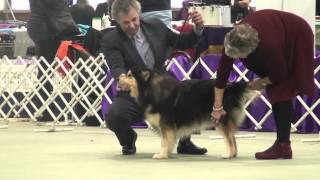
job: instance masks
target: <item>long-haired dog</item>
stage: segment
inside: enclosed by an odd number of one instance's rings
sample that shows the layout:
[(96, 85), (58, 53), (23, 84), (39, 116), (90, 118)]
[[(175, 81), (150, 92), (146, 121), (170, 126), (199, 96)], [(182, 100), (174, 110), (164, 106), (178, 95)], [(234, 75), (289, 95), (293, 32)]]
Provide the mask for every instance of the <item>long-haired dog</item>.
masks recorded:
[(193, 80), (179, 81), (169, 75), (145, 69), (136, 69), (131, 70), (119, 83), (124, 83), (130, 86), (130, 96), (134, 97), (143, 110), (145, 115), (145, 119), (154, 131), (159, 133), (161, 137), (161, 148), (160, 153), (154, 155), (153, 158), (158, 159), (163, 159), (169, 157), (178, 138), (188, 136), (194, 132), (212, 127), (215, 127), (221, 131), (227, 146), (227, 153), (222, 156), (224, 158), (232, 158), (237, 156), (237, 147), (235, 137), (235, 132), (245, 116), (244, 107), (245, 103), (249, 101), (250, 97), (256, 94), (255, 91), (249, 90), (247, 83), (236, 83), (226, 87), (224, 94), (223, 105), (226, 113), (217, 124), (211, 119), (211, 115), (214, 99), (214, 92), (215, 80)]

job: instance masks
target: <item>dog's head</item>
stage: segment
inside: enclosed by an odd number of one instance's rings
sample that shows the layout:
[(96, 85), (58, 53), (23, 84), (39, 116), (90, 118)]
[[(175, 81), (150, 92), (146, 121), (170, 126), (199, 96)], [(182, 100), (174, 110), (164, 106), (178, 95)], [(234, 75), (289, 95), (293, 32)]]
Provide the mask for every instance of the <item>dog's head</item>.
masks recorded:
[(132, 68), (127, 74), (119, 83), (124, 83), (128, 85), (130, 89), (130, 95), (137, 100), (138, 104), (143, 108), (148, 108), (152, 103), (153, 107), (155, 104), (159, 105), (167, 101), (166, 99), (170, 98), (175, 91), (176, 85), (177, 80), (169, 75), (161, 71), (154, 71), (149, 69), (137, 68)]
[(149, 82), (153, 73), (152, 71), (148, 69), (136, 68), (131, 68), (133, 69), (129, 70), (125, 77), (122, 77), (119, 81), (120, 84), (125, 84), (129, 86), (130, 90), (130, 95), (135, 98), (138, 98), (139, 94), (139, 89), (149, 89), (150, 85), (150, 82)]

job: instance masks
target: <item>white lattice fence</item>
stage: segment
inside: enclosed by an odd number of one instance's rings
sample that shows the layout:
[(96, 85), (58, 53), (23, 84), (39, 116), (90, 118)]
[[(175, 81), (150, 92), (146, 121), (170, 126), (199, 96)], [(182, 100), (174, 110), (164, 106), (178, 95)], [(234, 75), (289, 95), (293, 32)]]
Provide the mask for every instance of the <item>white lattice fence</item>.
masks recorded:
[[(52, 119), (57, 122), (63, 120), (67, 123), (75, 122), (81, 125), (86, 117), (93, 116), (99, 121), (102, 126), (105, 124), (99, 113), (101, 106), (101, 102), (102, 96), (110, 100), (106, 93), (107, 89), (102, 85), (106, 78), (105, 72), (108, 68), (103, 56), (102, 54), (96, 58), (91, 57), (85, 60), (80, 58), (75, 62), (71, 61), (70, 59), (66, 58), (61, 61), (57, 59), (51, 65), (43, 58), (28, 60), (24, 60), (20, 58), (16, 60), (11, 60), (5, 57), (0, 61), (0, 77), (1, 84), (0, 95), (1, 99), (0, 104), (0, 115), (3, 120), (7, 120), (11, 118), (19, 118), (23, 117), (35, 121), (42, 116), (43, 112), (47, 111)], [(43, 74), (37, 78), (38, 73)], [(20, 98), (16, 99), (19, 92)], [(81, 112), (77, 111), (81, 107)]]
[[(27, 118), (35, 121), (42, 116), (44, 110), (48, 112), (55, 122), (63, 122), (67, 123), (74, 122), (81, 125), (87, 117), (94, 116), (102, 126), (106, 126), (100, 113), (102, 97), (106, 99), (109, 105), (112, 103), (112, 97), (108, 96), (107, 91), (111, 90), (115, 82), (113, 78), (107, 76), (108, 66), (102, 54), (96, 58), (80, 59), (74, 62), (67, 58), (61, 61), (57, 59), (51, 65), (43, 58), (28, 60), (21, 59), (11, 60), (5, 57), (0, 60), (0, 115), (3, 120), (7, 120), (11, 118)], [(192, 63), (173, 58), (166, 65), (167, 71), (172, 71), (172, 69), (179, 73), (180, 80), (184, 80), (193, 78), (193, 74), (201, 68), (201, 71), (207, 73), (209, 78), (215, 78), (216, 74), (215, 69), (207, 63), (209, 61), (201, 58)], [(318, 98), (311, 104), (298, 95), (296, 100), (306, 110), (292, 126), (293, 130), (297, 130), (297, 127), (309, 117), (319, 125), (320, 125), (319, 115), (314, 110), (319, 109), (320, 99)], [(261, 129), (271, 115), (271, 105), (268, 101), (265, 96), (261, 95), (260, 100), (265, 106), (264, 114), (260, 117), (255, 117), (249, 108), (246, 112), (246, 115), (254, 125), (256, 129)], [(234, 64), (235, 81), (243, 80), (248, 81), (252, 79), (252, 73), (238, 64)], [(317, 87), (317, 91), (320, 92), (320, 88), (319, 79), (314, 78)], [(317, 75), (320, 70), (320, 65), (313, 71)], [(43, 75), (37, 78), (38, 72)], [(81, 107), (81, 112), (78, 111), (80, 105)], [(184, 65), (188, 63), (188, 68)]]

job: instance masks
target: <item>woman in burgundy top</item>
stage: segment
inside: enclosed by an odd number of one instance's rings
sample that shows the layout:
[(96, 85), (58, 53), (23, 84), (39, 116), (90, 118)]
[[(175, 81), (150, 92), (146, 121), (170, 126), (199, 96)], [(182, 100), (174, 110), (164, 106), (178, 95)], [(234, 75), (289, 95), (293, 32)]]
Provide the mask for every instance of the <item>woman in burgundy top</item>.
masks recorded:
[(286, 12), (274, 10), (260, 10), (244, 18), (241, 24), (235, 26), (233, 30), (228, 33), (225, 38), (223, 54), (218, 68), (217, 77), (217, 83), (215, 89), (215, 100), (212, 115), (212, 119), (219, 120), (224, 113), (222, 104), (223, 94), (229, 74), (232, 68), (234, 58), (240, 58), (247, 68), (257, 74), (261, 78), (249, 83), (252, 89), (261, 90), (265, 88), (269, 99), (272, 105), (272, 109), (277, 129), (277, 139), (274, 144), (270, 148), (263, 152), (255, 153), (256, 159), (277, 159), (279, 158), (292, 159), (292, 152), (290, 142), (290, 134), (291, 122), (293, 118), (293, 110), (292, 99), (297, 95), (301, 94), (312, 96), (315, 90), (314, 77), (314, 39), (312, 30), (306, 21), (296, 15)]

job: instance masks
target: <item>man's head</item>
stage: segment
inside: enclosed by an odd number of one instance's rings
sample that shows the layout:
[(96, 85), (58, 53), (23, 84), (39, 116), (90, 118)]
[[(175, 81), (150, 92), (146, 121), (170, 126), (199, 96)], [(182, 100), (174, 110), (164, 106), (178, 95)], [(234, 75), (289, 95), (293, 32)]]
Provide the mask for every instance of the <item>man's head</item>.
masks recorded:
[(141, 7), (140, 3), (136, 0), (115, 0), (112, 6), (111, 12), (112, 16), (117, 22), (122, 30), (124, 32), (130, 37), (135, 35), (138, 31), (140, 27), (140, 17)]
[(258, 36), (258, 32), (252, 27), (248, 24), (239, 24), (241, 25), (236, 25), (233, 30), (226, 34), (224, 42), (225, 52), (227, 56), (234, 58), (245, 58), (256, 49), (260, 41), (259, 37)]

